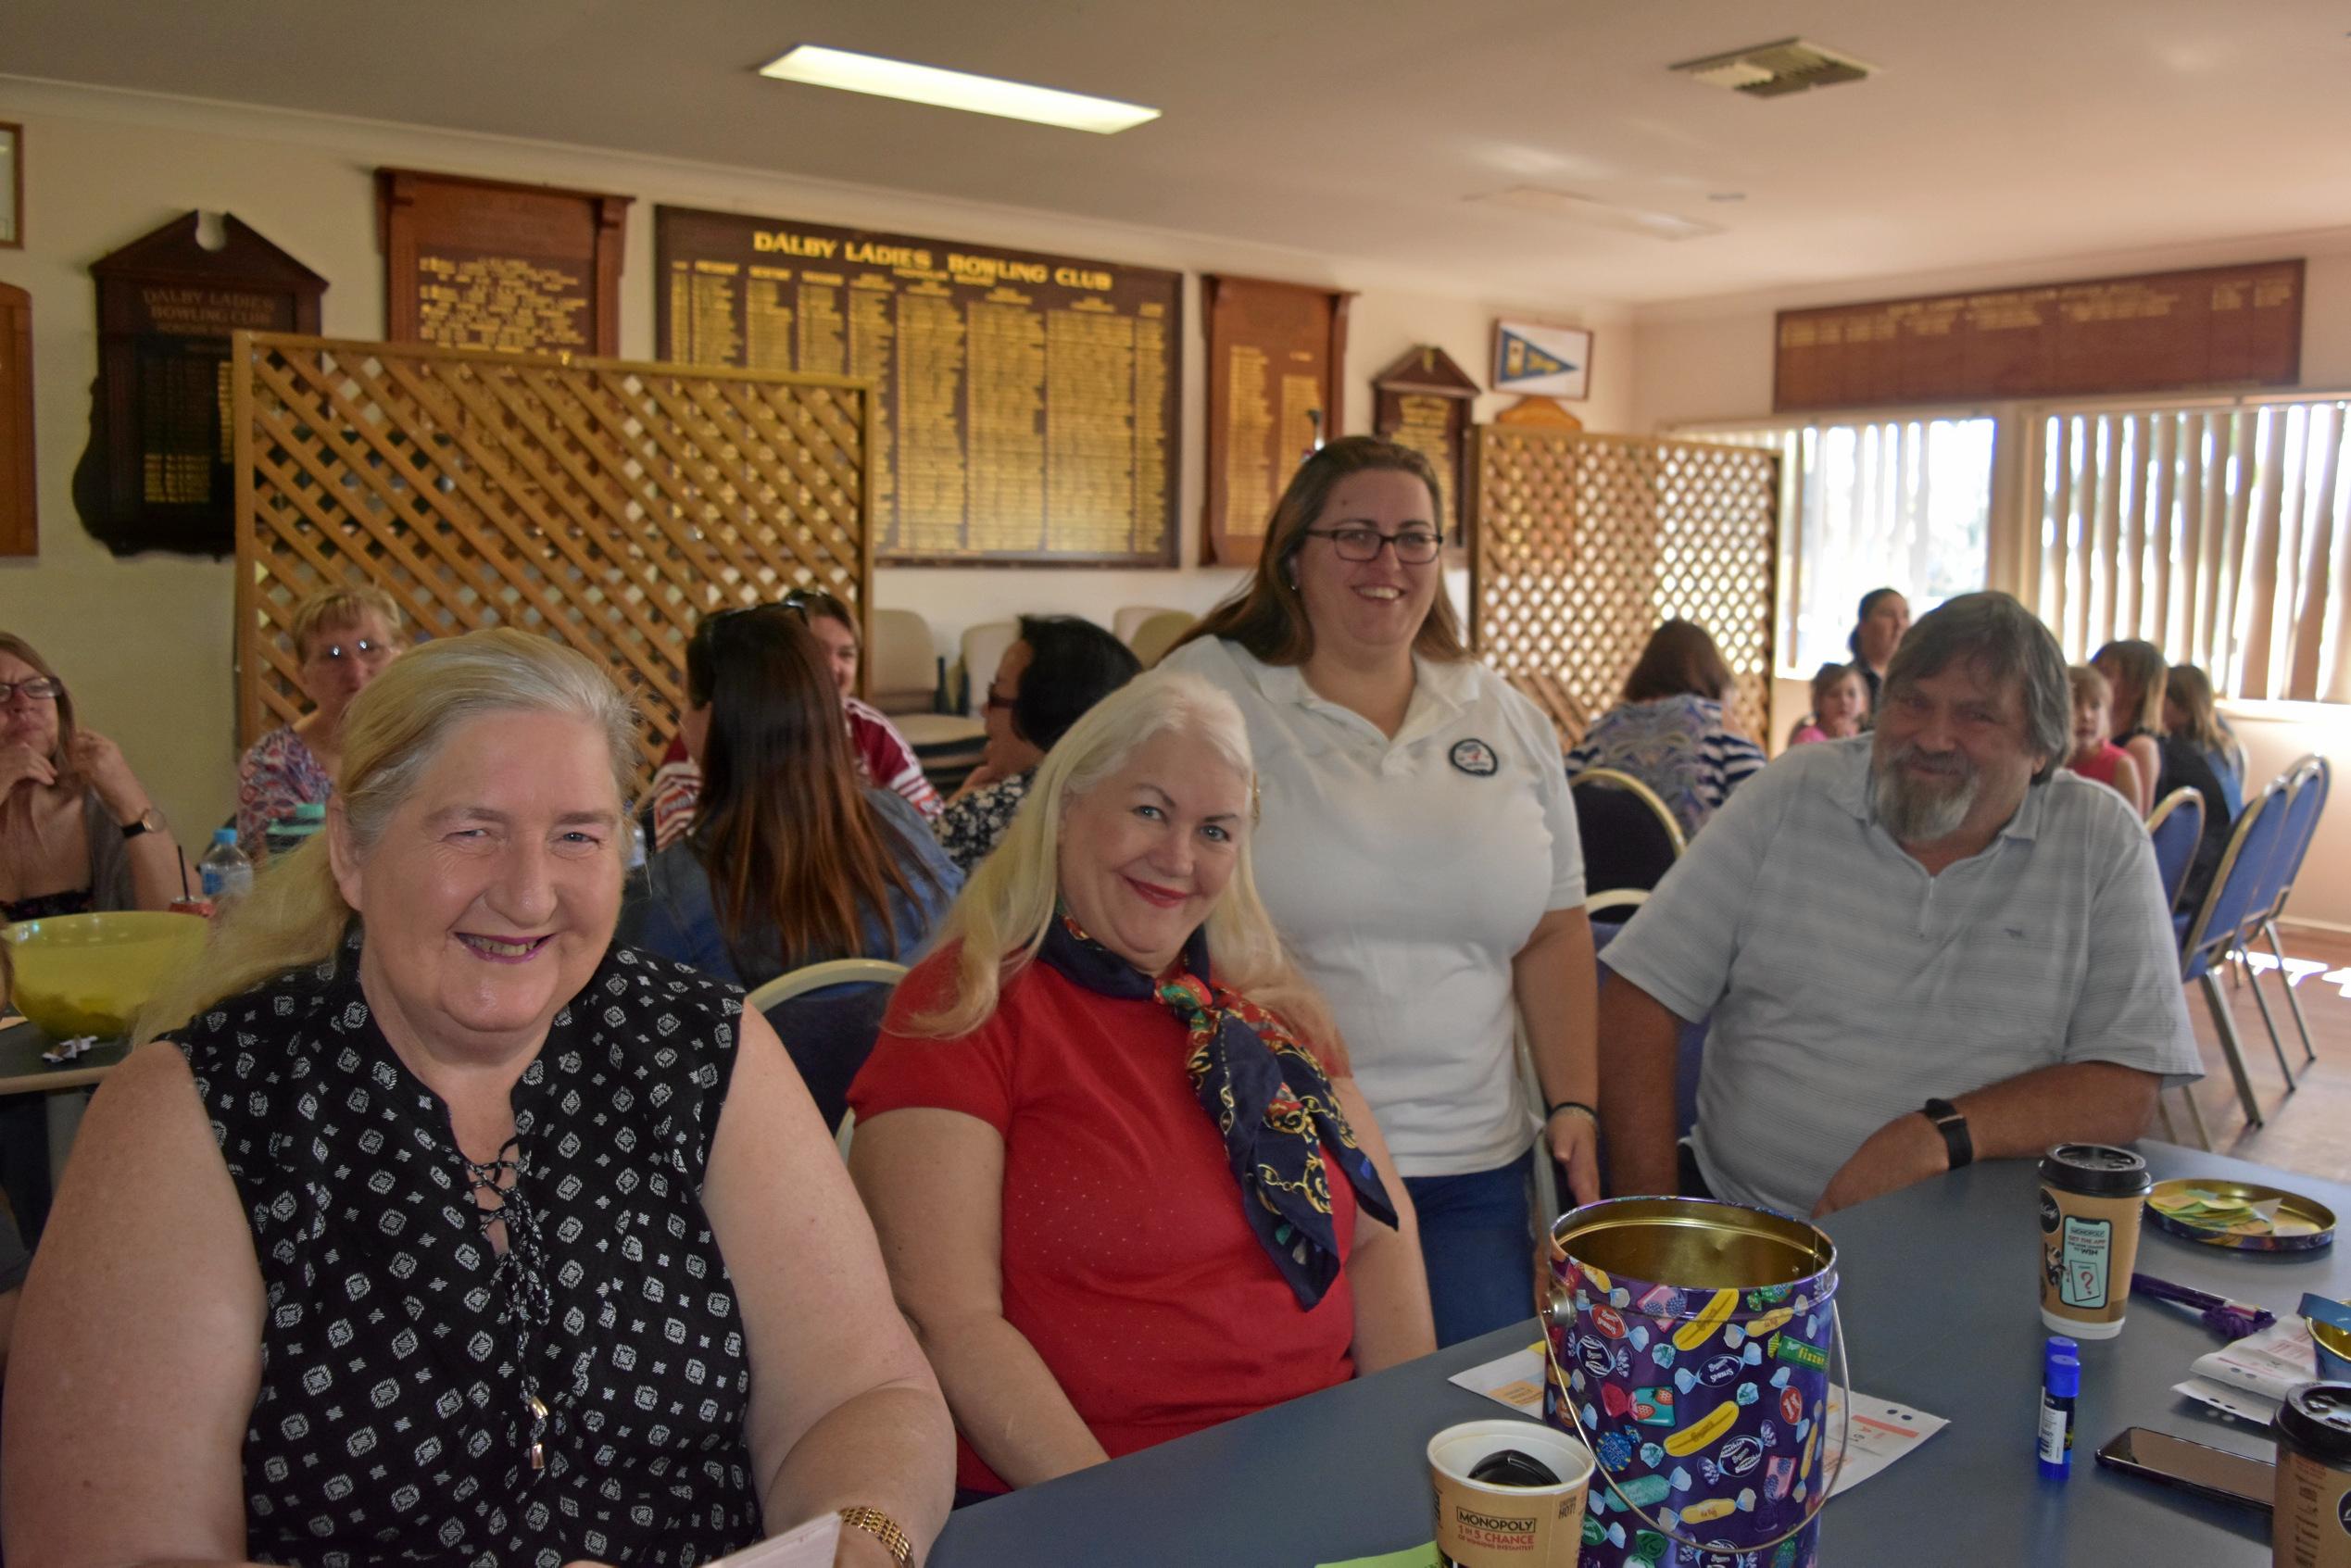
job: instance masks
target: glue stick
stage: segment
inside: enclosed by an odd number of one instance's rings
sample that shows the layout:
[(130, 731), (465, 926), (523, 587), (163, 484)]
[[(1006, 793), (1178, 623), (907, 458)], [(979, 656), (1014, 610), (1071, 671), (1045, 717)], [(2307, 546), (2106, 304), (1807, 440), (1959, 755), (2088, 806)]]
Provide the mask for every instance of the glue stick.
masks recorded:
[(2037, 1447), (2038, 1467), (2042, 1476), (2062, 1480), (2068, 1476), (2074, 1435), (2075, 1409), (2080, 1382), (2079, 1345), (2074, 1339), (2054, 1335), (2047, 1339), (2039, 1414)]

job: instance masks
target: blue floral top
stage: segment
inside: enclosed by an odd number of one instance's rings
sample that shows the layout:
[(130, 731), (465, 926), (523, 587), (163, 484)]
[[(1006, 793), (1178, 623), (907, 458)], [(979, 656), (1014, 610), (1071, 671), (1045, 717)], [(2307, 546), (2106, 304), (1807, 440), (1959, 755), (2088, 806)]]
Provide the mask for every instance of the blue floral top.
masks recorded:
[(1741, 781), (1761, 770), (1768, 759), (1756, 743), (1726, 728), (1721, 703), (1694, 696), (1683, 695), (1646, 702), (1620, 704), (1599, 719), (1565, 760), (1569, 777), (1592, 768), (1608, 768), (1632, 775), (1653, 790), (1675, 814), (1687, 834), (1694, 834)]

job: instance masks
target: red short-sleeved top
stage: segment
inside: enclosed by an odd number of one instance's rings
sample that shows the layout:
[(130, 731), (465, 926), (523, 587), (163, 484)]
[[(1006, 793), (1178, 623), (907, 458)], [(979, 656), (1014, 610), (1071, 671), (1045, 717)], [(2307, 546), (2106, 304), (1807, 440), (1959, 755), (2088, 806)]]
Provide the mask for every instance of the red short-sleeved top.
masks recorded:
[(2127, 755), (2126, 750), (2107, 741), (2085, 762), (2077, 755), (2068, 759), (2066, 764), (2068, 769), (2100, 783), (2114, 786), (2119, 762)]
[[(1080, 987), (1043, 963), (1031, 963), (1004, 987), (996, 1012), (975, 1031), (950, 1041), (899, 1034), (911, 1011), (936, 1006), (953, 978), (952, 947), (919, 964), (899, 986), (877, 1045), (849, 1093), (861, 1123), (905, 1107), (953, 1110), (987, 1122), (1005, 1139), (1000, 1286), (1005, 1319), (1029, 1341), (1107, 1453), (1113, 1458), (1345, 1381), (1352, 1374), (1353, 1300), (1344, 1272), (1312, 1311), (1303, 1311), (1247, 1223), (1219, 1133), (1192, 1094), (1184, 1029), (1157, 1001), (1107, 997)], [(1357, 1205), (1348, 1182), (1334, 1172), (1330, 1188), (1341, 1259), (1351, 1252)], [(958, 1434), (958, 1486), (983, 1491), (1009, 1490)]]

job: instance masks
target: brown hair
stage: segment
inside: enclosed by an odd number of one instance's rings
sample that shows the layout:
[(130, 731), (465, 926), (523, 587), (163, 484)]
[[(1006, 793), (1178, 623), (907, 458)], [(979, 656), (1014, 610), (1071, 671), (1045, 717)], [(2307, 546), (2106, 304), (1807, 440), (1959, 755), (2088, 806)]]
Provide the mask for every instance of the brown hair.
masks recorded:
[(2214, 691), (2206, 671), (2193, 664), (2173, 665), (2168, 672), (2164, 690), (2169, 700), (2181, 706), (2186, 718), (2179, 733), (2200, 750), (2226, 755), (2232, 746), (2231, 736), (2220, 727)]
[(817, 642), (797, 612), (779, 604), (713, 614), (700, 621), (685, 652), (689, 701), (712, 709), (703, 759), (705, 783), (688, 843), (709, 877), (721, 925), (740, 969), (745, 937), (773, 930), (787, 970), (825, 956), (855, 954), (862, 945), (862, 913), (872, 911), (896, 935), (888, 900), (892, 888), (912, 900), (916, 892), (890, 840), (895, 832), (867, 798), (849, 746), (840, 701)]
[[(1319, 522), (1339, 481), (1358, 473), (1381, 470), (1409, 473), (1427, 486), (1433, 512), (1442, 490), (1429, 460), (1416, 450), (1374, 436), (1349, 436), (1328, 444), (1301, 463), (1273, 511), (1254, 571), (1244, 584), (1184, 633), (1175, 647), (1209, 635), (1237, 643), (1266, 665), (1303, 664), (1314, 652), (1314, 634), (1289, 569), (1306, 542), (1306, 530)], [(1468, 659), (1470, 653), (1442, 583), (1414, 639), (1413, 650), (1429, 659), (1450, 662)]]
[(858, 621), (844, 601), (831, 593), (819, 589), (798, 589), (778, 603), (798, 607), (810, 619), (820, 617), (833, 621), (848, 629), (862, 652), (862, 633)]
[(1717, 702), (1727, 699), (1733, 687), (1733, 674), (1714, 641), (1702, 626), (1685, 620), (1669, 618), (1653, 632), (1625, 684), (1623, 700), (1629, 703), (1646, 702), (1689, 694)]
[(1867, 706), (1867, 684), (1855, 666), (1844, 663), (1828, 662), (1819, 666), (1810, 683), (1811, 698), (1816, 709), (1827, 694), (1844, 680), (1851, 679), (1862, 682), (1864, 707)]
[[(2140, 728), (2157, 734), (2162, 731), (2161, 709), (2169, 672), (2159, 647), (2144, 639), (2112, 640), (2099, 649), (2091, 661), (2093, 667), (2107, 667), (2140, 688), (2138, 709), (2132, 713), (2115, 712), (2110, 715), (2110, 728), (2117, 736)], [(2115, 684), (2114, 675), (2107, 675), (2110, 685)]]
[(333, 586), (312, 595), (299, 606), (288, 631), (297, 659), (308, 660), (311, 638), (325, 629), (353, 626), (371, 609), (383, 621), (396, 642), (406, 642), (405, 621), (396, 601), (384, 590), (371, 584)]
[(79, 782), (69, 764), (78, 730), (70, 692), (54, 669), (31, 644), (12, 633), (0, 631), (0, 650), (32, 667), (40, 675), (57, 683), (61, 688), (55, 700), (58, 715), (57, 745), (48, 759), (57, 772), (57, 783), (61, 786)]

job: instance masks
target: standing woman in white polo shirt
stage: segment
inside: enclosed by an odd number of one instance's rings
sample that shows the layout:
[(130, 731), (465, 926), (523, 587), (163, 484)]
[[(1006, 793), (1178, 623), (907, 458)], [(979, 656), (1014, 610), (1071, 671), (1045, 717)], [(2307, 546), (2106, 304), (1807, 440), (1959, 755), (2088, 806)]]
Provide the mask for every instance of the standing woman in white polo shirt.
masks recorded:
[[(1213, 680), (1240, 704), (1259, 761), (1264, 819), (1256, 841), (1261, 895), (1302, 969), (1326, 997), (1417, 1210), (1440, 1345), (1456, 1343), (1531, 1313), (1531, 1154), (1539, 1137), (1565, 1167), (1576, 1201), (1596, 1198), (1595, 966), (1574, 813), (1553, 731), (1540, 710), (1469, 655), (1443, 586), (1435, 474), (1420, 453), (1372, 437), (1348, 437), (1303, 463), (1273, 514), (1259, 564), (1247, 586), (1211, 613), (1163, 663)], [(1513, 1004), (1524, 1017), (1545, 1103), (1530, 1107), (1515, 1063)]]

